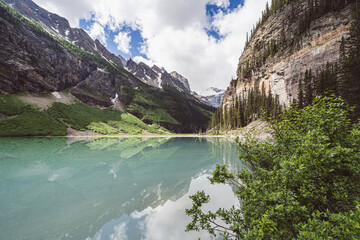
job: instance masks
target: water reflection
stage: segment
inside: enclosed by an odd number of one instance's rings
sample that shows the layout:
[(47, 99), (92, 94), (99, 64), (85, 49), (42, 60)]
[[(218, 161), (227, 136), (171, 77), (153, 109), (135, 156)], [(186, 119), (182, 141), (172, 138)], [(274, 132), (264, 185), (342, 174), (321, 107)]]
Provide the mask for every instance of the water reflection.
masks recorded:
[(234, 195), (232, 190), (229, 186), (215, 185), (211, 185), (207, 178), (210, 174), (204, 174), (191, 181), (189, 191), (184, 195), (175, 201), (168, 200), (166, 203), (155, 208), (149, 207), (140, 212), (136, 210), (129, 215), (123, 214), (118, 220), (114, 220), (104, 225), (100, 231), (92, 238), (88, 238), (89, 240), (112, 239), (142, 239), (146, 240), (191, 239), (196, 239), (200, 237), (204, 239), (210, 238), (206, 232), (194, 232), (186, 233), (184, 232), (185, 226), (192, 220), (184, 214), (184, 208), (191, 208), (191, 203), (189, 200), (189, 196), (195, 193), (200, 189), (204, 189), (206, 193), (210, 195), (213, 205), (207, 206), (207, 210), (211, 210), (214, 211), (220, 207), (225, 208), (229, 208), (234, 205), (238, 205), (238, 200)]
[(188, 196), (200, 189), (205, 189), (207, 193), (213, 192), (214, 203), (224, 205), (221, 201), (225, 200), (225, 204), (231, 205), (236, 201), (230, 188), (210, 185), (205, 176), (213, 170), (216, 163), (225, 163), (239, 170), (242, 166), (238, 160), (236, 146), (232, 143), (217, 139), (177, 138), (151, 138), (147, 139), (133, 138), (116, 139), (112, 138), (90, 139), (78, 142), (63, 138), (55, 138), (21, 139), (0, 139), (0, 226), (1, 238), (8, 239), (163, 239), (193, 239), (195, 236), (184, 233), (184, 228), (188, 220), (183, 210), (191, 205)]

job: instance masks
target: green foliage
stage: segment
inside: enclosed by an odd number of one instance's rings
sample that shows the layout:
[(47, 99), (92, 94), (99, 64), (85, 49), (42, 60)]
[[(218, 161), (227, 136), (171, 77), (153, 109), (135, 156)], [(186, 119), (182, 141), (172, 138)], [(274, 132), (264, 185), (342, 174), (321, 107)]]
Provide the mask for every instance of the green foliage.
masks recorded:
[(119, 129), (119, 130), (127, 133), (133, 135), (140, 134), (142, 133), (142, 129), (133, 124), (130, 124), (124, 121), (109, 121), (108, 124)]
[[(162, 133), (157, 130), (158, 128), (150, 126), (143, 122), (139, 119), (131, 114), (127, 113), (122, 116), (122, 121), (128, 124), (130, 124), (147, 131), (151, 133)], [(169, 131), (165, 129), (166, 128), (161, 128), (164, 129), (167, 131)]]
[(129, 105), (127, 110), (137, 116), (143, 120), (148, 120), (155, 123), (160, 122), (167, 122), (173, 124), (179, 124), (179, 122), (169, 115), (169, 113), (164, 109), (156, 108), (151, 110), (139, 105), (135, 103), (131, 103), (133, 104)]
[(326, 213), (322, 213), (318, 211), (312, 214), (312, 218), (307, 221), (309, 222), (302, 224), (299, 235), (299, 239), (342, 239), (347, 240), (358, 239), (359, 237), (360, 225), (359, 227), (360, 219), (360, 204), (358, 201), (356, 204), (355, 210), (351, 210), (348, 212), (335, 214), (328, 211)]
[(107, 124), (102, 122), (93, 122), (88, 126), (87, 127), (88, 129), (101, 134), (107, 135), (118, 134), (119, 132), (115, 129)]
[(312, 105), (301, 109), (291, 108), (283, 114), (281, 121), (272, 120), (272, 127), (274, 131), (274, 140), (265, 142), (252, 139), (248, 139), (244, 142), (239, 142), (240, 158), (247, 164), (247, 169), (239, 172), (235, 175), (231, 174), (222, 166), (218, 166), (211, 179), (211, 183), (222, 183), (227, 182), (236, 186), (236, 193), (241, 203), (240, 209), (234, 207), (230, 210), (220, 209), (215, 212), (204, 212), (201, 207), (211, 200), (201, 191), (191, 197), (194, 206), (186, 211), (193, 219), (186, 231), (204, 229), (213, 235), (222, 233), (225, 239), (229, 238), (240, 239), (360, 239), (359, 213), (360, 187), (360, 123), (351, 126), (348, 113), (352, 111), (340, 98), (330, 97), (316, 97)]
[(159, 107), (160, 103), (155, 99), (154, 98), (154, 97), (149, 94), (137, 92), (135, 94), (134, 102), (138, 104), (142, 105), (146, 107), (146, 106), (153, 107)]
[(162, 132), (169, 132), (169, 130), (155, 123), (150, 126), (153, 128), (159, 130)]
[(228, 130), (246, 126), (253, 121), (258, 119), (261, 117), (267, 117), (272, 116), (275, 118), (277, 118), (281, 112), (281, 106), (279, 102), (278, 97), (273, 97), (270, 88), (267, 94), (263, 84), (260, 92), (258, 80), (256, 82), (255, 87), (248, 90), (247, 94), (243, 94), (241, 97), (236, 96), (234, 103), (228, 107), (223, 108), (223, 107), (218, 108), (211, 118), (208, 128), (208, 130), (214, 129), (216, 133), (220, 131)]
[(29, 136), (66, 135), (66, 128), (70, 127), (77, 130), (83, 131), (88, 129), (98, 133), (109, 135), (110, 134), (118, 134), (119, 130), (131, 134), (140, 134), (144, 131), (156, 134), (160, 134), (170, 131), (156, 124), (149, 126), (136, 117), (128, 113), (123, 113), (119, 111), (110, 109), (99, 109), (80, 102), (69, 105), (61, 103), (55, 102), (48, 110), (42, 111), (37, 110), (19, 100), (17, 95), (0, 95), (0, 112), (9, 115), (19, 115), (1, 122), (0, 136)]
[(357, 106), (354, 116), (356, 120), (360, 118), (360, 53), (360, 3), (357, 2), (354, 7), (352, 14), (353, 22), (351, 23), (350, 34), (349, 38), (345, 39), (342, 39), (340, 50), (340, 69), (338, 81), (339, 81), (339, 92), (349, 104), (353, 106)]
[(51, 136), (55, 135), (59, 136), (66, 135), (66, 125), (46, 112), (41, 112), (34, 109), (28, 109), (20, 115), (10, 119), (5, 120), (0, 122), (0, 136), (6, 136), (4, 137), (13, 136)]
[(27, 105), (20, 100), (18, 98), (16, 95), (10, 95), (0, 94), (0, 113), (2, 113), (8, 115), (16, 115), (21, 113), (30, 108), (30, 107), (31, 106)]
[(129, 113), (123, 113), (121, 117), (121, 121), (109, 121), (108, 124), (119, 129), (120, 130), (126, 132), (130, 134), (141, 134), (144, 130), (150, 133), (158, 134), (162, 134), (165, 132), (169, 132), (168, 130), (156, 124), (153, 124), (150, 126), (146, 124), (136, 117)]
[(57, 119), (61, 119), (71, 127), (77, 130), (86, 130), (89, 125), (93, 122), (106, 122), (111, 120), (116, 121), (121, 119), (122, 112), (114, 110), (107, 109), (103, 110), (96, 108), (80, 102), (76, 102), (78, 103), (68, 105), (61, 103), (54, 103), (48, 111), (50, 115)]

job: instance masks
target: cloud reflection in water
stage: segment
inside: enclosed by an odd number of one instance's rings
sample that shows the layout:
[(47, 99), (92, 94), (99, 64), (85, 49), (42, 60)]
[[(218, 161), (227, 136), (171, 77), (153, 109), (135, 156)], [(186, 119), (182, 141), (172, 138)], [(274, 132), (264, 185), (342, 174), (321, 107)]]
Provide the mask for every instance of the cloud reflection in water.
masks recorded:
[(200, 237), (203, 239), (210, 239), (210, 236), (205, 232), (193, 232), (187, 233), (184, 231), (191, 218), (185, 215), (185, 208), (190, 208), (192, 205), (189, 196), (194, 194), (200, 190), (204, 190), (206, 194), (210, 195), (211, 203), (204, 206), (206, 210), (210, 210), (214, 211), (221, 207), (228, 209), (234, 205), (238, 206), (239, 203), (230, 186), (226, 185), (211, 185), (207, 177), (211, 175), (205, 174), (191, 181), (189, 191), (184, 195), (175, 201), (168, 200), (164, 204), (154, 208), (149, 207), (140, 212), (136, 211), (132, 212), (129, 216), (125, 214), (117, 220), (113, 220), (104, 225), (101, 230), (97, 232), (93, 238), (88, 238), (88, 240), (133, 240), (137, 239), (152, 240), (163, 240), (196, 239)]

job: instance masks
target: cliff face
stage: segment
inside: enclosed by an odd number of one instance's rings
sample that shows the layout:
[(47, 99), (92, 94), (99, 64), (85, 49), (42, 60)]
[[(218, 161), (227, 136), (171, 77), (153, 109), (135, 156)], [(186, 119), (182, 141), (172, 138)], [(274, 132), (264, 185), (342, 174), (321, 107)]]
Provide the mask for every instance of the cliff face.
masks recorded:
[(92, 71), (96, 70), (96, 65), (92, 62), (81, 59), (60, 47), (56, 41), (46, 35), (38, 34), (31, 28), (21, 23), (8, 14), (3, 8), (0, 8), (0, 36), (1, 47), (0, 50), (0, 88), (3, 93), (12, 93), (28, 91), (31, 92), (46, 92), (59, 90), (73, 86), (87, 78)]
[[(223, 107), (227, 107), (234, 103), (236, 97), (246, 93), (249, 89), (254, 87), (255, 81), (259, 81), (259, 87), (264, 83), (267, 92), (270, 88), (273, 94), (278, 97), (281, 104), (287, 105), (297, 98), (299, 81), (303, 76), (307, 69), (312, 69), (312, 71), (317, 71), (324, 68), (327, 63), (336, 63), (339, 59), (340, 42), (341, 38), (349, 33), (351, 18), (351, 10), (352, 4), (347, 4), (343, 9), (330, 12), (323, 16), (311, 21), (309, 29), (300, 35), (298, 32), (300, 22), (309, 6), (307, 1), (296, 1), (286, 6), (282, 11), (271, 16), (257, 31), (245, 49), (239, 60), (237, 76), (238, 75), (237, 79), (233, 80), (227, 90), (223, 100)], [(269, 42), (284, 39), (286, 43), (282, 50), (270, 57), (264, 62), (259, 63), (258, 59), (262, 56), (264, 45)], [(250, 72), (244, 74), (244, 70), (252, 63), (254, 63)]]
[(170, 85), (183, 91), (191, 92), (190, 86), (187, 79), (175, 71), (169, 73), (163, 68), (161, 68), (155, 65), (151, 67), (146, 64), (142, 62), (138, 64), (131, 59), (127, 61), (126, 67), (128, 71), (148, 85), (161, 89), (166, 85)]
[(120, 58), (116, 56), (110, 52), (97, 40), (94, 41), (83, 29), (79, 28), (71, 28), (68, 20), (56, 14), (48, 12), (48, 11), (38, 6), (37, 4), (30, 0), (4, 0), (4, 2), (8, 4), (17, 11), (23, 15), (38, 22), (42, 27), (51, 33), (55, 34), (71, 42), (77, 46), (83, 48), (89, 52), (96, 53), (106, 58), (107, 60), (112, 62), (121, 66), (125, 66)]
[(170, 73), (171, 76), (181, 82), (188, 91), (191, 92), (191, 90), (188, 80), (184, 77), (175, 71), (174, 71)]

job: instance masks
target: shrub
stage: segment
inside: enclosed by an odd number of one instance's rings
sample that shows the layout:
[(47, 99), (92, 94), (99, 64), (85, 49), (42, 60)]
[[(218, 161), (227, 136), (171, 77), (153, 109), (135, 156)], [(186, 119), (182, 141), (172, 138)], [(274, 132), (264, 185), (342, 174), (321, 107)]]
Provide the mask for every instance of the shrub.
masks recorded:
[(73, 128), (77, 130), (86, 130), (89, 125), (93, 122), (106, 122), (112, 120), (116, 121), (121, 119), (122, 112), (114, 110), (102, 110), (85, 104), (80, 102), (71, 105), (67, 105), (62, 103), (54, 103), (52, 107), (48, 111), (50, 115), (57, 119), (61, 119), (68, 124)]
[[(273, 121), (274, 137), (273, 141), (266, 142), (248, 139), (244, 142), (239, 142), (240, 158), (246, 163), (247, 168), (234, 175), (227, 170), (225, 166), (218, 166), (211, 179), (211, 183), (234, 183), (237, 187), (236, 193), (241, 203), (241, 209), (233, 208), (229, 210), (220, 209), (216, 212), (202, 212), (201, 207), (211, 199), (202, 191), (192, 196), (193, 207), (185, 212), (194, 219), (187, 227), (186, 231), (204, 229), (214, 236), (220, 232), (225, 238), (248, 239), (360, 239), (359, 221), (360, 175), (360, 124), (351, 125), (348, 117), (351, 109), (344, 104), (342, 100), (332, 97), (317, 97), (311, 105), (301, 110), (291, 109), (284, 113), (280, 122)], [(226, 224), (219, 227), (215, 224), (219, 218)]]
[(0, 122), (0, 136), (52, 136), (61, 136), (66, 135), (66, 125), (62, 122), (54, 118), (45, 112), (41, 112), (33, 109), (30, 109), (20, 115), (10, 119), (5, 120)]
[(0, 113), (2, 113), (8, 115), (16, 115), (21, 113), (30, 108), (30, 107), (31, 106), (27, 105), (20, 100), (18, 98), (16, 95), (10, 95), (0, 94)]
[(127, 123), (123, 121), (109, 121), (108, 124), (112, 126), (117, 128), (122, 131), (131, 134), (140, 134), (142, 131), (143, 130), (135, 125)]
[(90, 131), (91, 130), (98, 133), (108, 135), (112, 134), (116, 134), (120, 133), (118, 131), (107, 124), (102, 122), (93, 122), (87, 127)]

